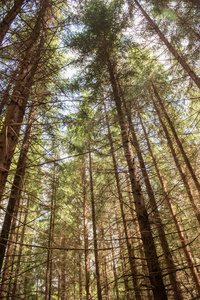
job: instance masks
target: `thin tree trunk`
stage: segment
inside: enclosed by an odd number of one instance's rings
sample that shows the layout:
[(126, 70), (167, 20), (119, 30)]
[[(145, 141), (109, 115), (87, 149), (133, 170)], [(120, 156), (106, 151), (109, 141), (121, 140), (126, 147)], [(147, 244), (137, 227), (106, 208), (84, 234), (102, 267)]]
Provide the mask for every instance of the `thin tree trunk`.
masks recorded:
[(165, 288), (163, 281), (162, 274), (159, 263), (155, 245), (151, 230), (150, 224), (147, 211), (142, 193), (141, 186), (140, 187), (139, 177), (134, 156), (133, 153), (126, 123), (122, 108), (121, 98), (120, 98), (114, 71), (113, 66), (107, 52), (107, 61), (108, 69), (110, 77), (110, 82), (112, 87), (114, 99), (118, 115), (118, 119), (121, 130), (122, 141), (125, 155), (128, 165), (131, 184), (133, 194), (134, 198), (136, 211), (138, 219), (141, 235), (143, 243), (149, 271), (149, 275), (153, 293), (155, 300), (167, 300), (167, 296)]
[[(185, 60), (172, 45), (167, 39), (157, 26), (145, 11), (142, 7), (137, 0), (134, 0), (134, 1), (141, 11), (144, 16), (152, 27), (156, 32), (160, 38), (164, 43), (170, 52), (173, 54), (176, 59), (181, 65), (185, 71), (196, 84), (200, 89), (200, 79), (194, 71), (188, 64)], [(133, 3), (130, 3), (130, 0), (128, 0), (130, 6)]]
[[(81, 257), (82, 259), (82, 254), (80, 250), (78, 253), (78, 258), (79, 274), (79, 299), (81, 300), (83, 299), (82, 284), (82, 265), (81, 261), (82, 263)], [(79, 230), (79, 243), (80, 247), (82, 245), (80, 235), (80, 228)]]
[(84, 223), (84, 240), (85, 258), (85, 270), (86, 286), (85, 284), (86, 292), (86, 300), (91, 300), (91, 291), (90, 272), (89, 254), (88, 247), (88, 234), (87, 215), (87, 190), (86, 188), (87, 184), (86, 180), (86, 176), (85, 159), (84, 160), (83, 164), (82, 177), (83, 195), (83, 205)]
[[(111, 299), (110, 296), (110, 288), (108, 279), (107, 262), (107, 257), (106, 259), (107, 252), (105, 251), (103, 251), (101, 257), (102, 255), (102, 267), (103, 271), (104, 283), (105, 296), (106, 296), (105, 298), (109, 300)], [(106, 248), (104, 238), (104, 231), (102, 223), (101, 226), (101, 232), (102, 236), (101, 247), (102, 249)]]
[(18, 202), (15, 207), (15, 211), (13, 217), (12, 226), (11, 228), (10, 235), (7, 252), (6, 253), (5, 262), (2, 277), (1, 286), (0, 291), (1, 289), (0, 295), (0, 299), (3, 298), (5, 298), (6, 292), (8, 289), (8, 275), (12, 260), (12, 256), (11, 256), (13, 248), (13, 245), (15, 237), (16, 226), (18, 211), (19, 206), (19, 202)]
[[(146, 189), (151, 207), (152, 211), (152, 214), (155, 221), (161, 244), (167, 267), (167, 269), (169, 276), (171, 286), (174, 293), (174, 299), (177, 300), (181, 300), (183, 299), (179, 283), (177, 281), (176, 274), (176, 270), (170, 250), (166, 236), (164, 228), (160, 215), (157, 205), (153, 190), (151, 185), (142, 154), (138, 140), (132, 121), (130, 111), (128, 111), (127, 106), (125, 100), (122, 96), (123, 102), (125, 108), (125, 112), (128, 118), (128, 119), (130, 130), (132, 137), (133, 144), (138, 157), (140, 167), (143, 177), (145, 183)], [(121, 95), (122, 95), (122, 91), (121, 90)]]
[(52, 248), (54, 240), (54, 225), (55, 213), (54, 209), (55, 205), (54, 206), (55, 200), (55, 195), (56, 193), (55, 188), (56, 172), (55, 163), (54, 161), (53, 174), (52, 191), (50, 209), (50, 214), (49, 233), (48, 243), (47, 258), (47, 264), (46, 275), (45, 300), (51, 300), (52, 288), (52, 268), (53, 252)]
[(117, 226), (118, 238), (119, 242), (120, 256), (120, 260), (122, 267), (123, 277), (124, 281), (125, 291), (126, 299), (129, 300), (131, 299), (130, 294), (130, 290), (127, 274), (125, 260), (123, 252), (123, 247), (121, 241), (122, 241), (121, 236), (121, 234), (119, 224), (118, 222), (116, 208), (115, 211), (115, 217)]
[(11, 25), (15, 18), (18, 14), (19, 13), (24, 2), (24, 0), (15, 0), (14, 3), (13, 7), (11, 9), (4, 18), (1, 22), (0, 25), (0, 45), (1, 45), (3, 40)]
[(29, 198), (27, 201), (27, 205), (25, 215), (24, 217), (22, 230), (20, 242), (20, 246), (18, 254), (17, 262), (15, 272), (14, 282), (13, 284), (12, 295), (11, 300), (15, 300), (17, 298), (16, 294), (18, 281), (20, 268), (21, 257), (23, 248), (23, 244), (25, 231), (26, 227), (28, 213), (29, 205)]
[(189, 172), (199, 193), (199, 197), (200, 195), (200, 184), (196, 175), (188, 158), (186, 154), (182, 144), (180, 140), (172, 122), (163, 104), (163, 102), (155, 86), (152, 81), (152, 85), (154, 92), (154, 93), (158, 102), (159, 103), (163, 113), (170, 127), (175, 139), (178, 146), (182, 155), (186, 166)]
[(18, 202), (21, 196), (21, 194), (23, 186), (23, 182), (25, 173), (27, 158), (30, 142), (31, 133), (33, 121), (34, 121), (34, 117), (35, 111), (33, 107), (31, 107), (28, 123), (25, 134), (17, 166), (17, 170), (14, 179), (7, 208), (6, 213), (3, 224), (0, 239), (0, 273), (1, 271), (4, 258), (7, 243), (8, 235), (9, 237), (10, 228), (16, 203)]
[(111, 248), (112, 255), (113, 269), (114, 279), (114, 283), (116, 294), (116, 300), (120, 300), (119, 295), (118, 279), (117, 274), (115, 259), (114, 249), (113, 244), (112, 236), (112, 232), (110, 231)]
[[(66, 300), (66, 264), (65, 255), (65, 251), (63, 250), (61, 254), (61, 290), (60, 292), (61, 300)], [(65, 237), (61, 235), (61, 245), (64, 249), (65, 245)]]
[(175, 211), (171, 200), (169, 194), (169, 192), (165, 183), (159, 167), (155, 156), (152, 149), (147, 133), (142, 120), (140, 113), (138, 111), (138, 113), (143, 130), (144, 134), (147, 144), (149, 152), (151, 155), (155, 169), (161, 185), (162, 186), (163, 194), (166, 200), (174, 222), (182, 247), (187, 263), (191, 273), (191, 275), (195, 283), (199, 286), (200, 284), (200, 280), (199, 275), (194, 262), (187, 239), (184, 234)]
[(133, 284), (136, 299), (140, 300), (141, 298), (141, 294), (140, 296), (138, 277), (137, 279), (138, 274), (137, 267), (135, 261), (135, 257), (133, 249), (131, 243), (131, 238), (130, 231), (128, 227), (126, 215), (123, 198), (121, 189), (120, 185), (120, 181), (118, 171), (117, 163), (115, 155), (114, 147), (112, 137), (110, 130), (110, 128), (108, 116), (105, 103), (104, 101), (104, 107), (106, 119), (106, 122), (108, 130), (108, 137), (109, 139), (112, 156), (113, 163), (117, 187), (119, 202), (120, 204), (121, 214), (123, 221), (124, 230), (126, 238), (126, 242), (129, 256), (129, 261), (132, 274)]
[(16, 228), (17, 228), (15, 237), (14, 238), (14, 248), (12, 252), (12, 261), (10, 269), (10, 274), (8, 286), (6, 298), (8, 300), (10, 300), (12, 296), (12, 292), (13, 288), (12, 289), (13, 283), (13, 282), (15, 271), (14, 272), (15, 268), (14, 266), (16, 265), (15, 259), (17, 255), (18, 241), (19, 235), (19, 231), (21, 226), (22, 220), (22, 212), (21, 208), (20, 211), (18, 206), (18, 215), (17, 220), (18, 222)]
[(95, 205), (94, 194), (93, 185), (92, 166), (91, 152), (89, 150), (89, 164), (90, 182), (91, 199), (92, 209), (92, 220), (93, 230), (94, 244), (95, 258), (96, 274), (97, 284), (97, 288), (98, 300), (102, 300), (101, 285), (100, 278), (99, 263), (98, 252), (97, 237), (96, 222)]

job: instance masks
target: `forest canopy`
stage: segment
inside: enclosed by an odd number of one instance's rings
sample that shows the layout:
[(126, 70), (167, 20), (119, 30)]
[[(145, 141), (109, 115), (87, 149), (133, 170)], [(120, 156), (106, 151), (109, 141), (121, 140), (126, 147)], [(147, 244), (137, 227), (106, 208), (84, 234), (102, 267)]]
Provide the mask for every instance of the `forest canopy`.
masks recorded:
[(3, 0), (0, 6), (0, 156), (0, 299), (65, 300), (102, 299), (115, 300), (173, 300), (200, 299), (200, 181), (199, 177), (200, 113), (199, 97), (200, 81), (200, 30), (199, 26), (200, 10), (200, 0), (171, 1), (167, 0), (82, 0), (60, 1), (48, 0)]

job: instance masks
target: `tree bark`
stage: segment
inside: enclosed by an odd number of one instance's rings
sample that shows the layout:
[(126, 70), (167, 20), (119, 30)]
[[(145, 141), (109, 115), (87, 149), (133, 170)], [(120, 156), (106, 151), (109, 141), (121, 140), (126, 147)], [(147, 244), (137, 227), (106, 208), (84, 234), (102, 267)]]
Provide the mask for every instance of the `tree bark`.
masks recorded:
[(113, 247), (112, 232), (110, 232), (111, 249), (112, 257), (113, 270), (114, 278), (114, 282), (116, 294), (116, 300), (120, 300), (119, 295), (118, 280), (116, 266), (115, 260), (115, 256)]
[[(173, 55), (176, 59), (181, 65), (185, 71), (196, 84), (200, 89), (200, 79), (194, 71), (185, 60), (172, 45), (167, 39), (157, 26), (145, 11), (142, 7), (137, 0), (134, 0), (134, 1), (139, 8), (142, 13), (152, 27), (156, 32), (168, 49)], [(130, 0), (128, 0), (130, 6)]]
[(29, 205), (29, 200), (28, 198), (27, 203), (26, 210), (23, 222), (22, 232), (21, 233), (20, 246), (18, 254), (16, 267), (15, 272), (14, 282), (13, 284), (12, 295), (11, 300), (15, 300), (17, 297), (16, 293), (17, 289), (18, 280), (20, 268), (21, 257), (23, 248), (23, 244), (25, 231), (26, 227), (28, 213)]
[(87, 211), (87, 190), (86, 188), (87, 184), (86, 180), (86, 176), (85, 159), (84, 160), (83, 164), (82, 177), (83, 196), (83, 205), (84, 223), (84, 240), (85, 258), (85, 272), (86, 286), (85, 284), (86, 292), (86, 300), (91, 300), (91, 291), (90, 272), (89, 254), (88, 247), (88, 238)]
[(11, 25), (15, 18), (18, 14), (20, 11), (23, 4), (25, 0), (15, 0), (14, 3), (13, 7), (11, 9), (4, 18), (1, 22), (0, 25), (0, 45), (2, 44), (3, 40)]
[(95, 260), (96, 274), (97, 284), (97, 288), (98, 300), (102, 300), (101, 285), (100, 277), (99, 264), (98, 252), (97, 237), (96, 221), (95, 204), (94, 196), (93, 183), (92, 168), (92, 164), (91, 153), (89, 149), (89, 164), (90, 182), (91, 201), (92, 207), (92, 220), (93, 232), (94, 242)]

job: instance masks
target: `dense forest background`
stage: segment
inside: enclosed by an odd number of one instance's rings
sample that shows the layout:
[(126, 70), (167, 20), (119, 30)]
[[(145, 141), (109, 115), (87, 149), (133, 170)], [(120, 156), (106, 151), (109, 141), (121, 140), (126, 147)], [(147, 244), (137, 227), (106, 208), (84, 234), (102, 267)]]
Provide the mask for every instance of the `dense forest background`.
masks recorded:
[(0, 10), (0, 56), (1, 60), (0, 75), (0, 222), (1, 226), (0, 249), (0, 299), (59, 300), (107, 299), (166, 300), (200, 299), (200, 189), (199, 176), (200, 108), (199, 104), (200, 72), (200, 0), (194, 0), (68, 0), (2, 0)]

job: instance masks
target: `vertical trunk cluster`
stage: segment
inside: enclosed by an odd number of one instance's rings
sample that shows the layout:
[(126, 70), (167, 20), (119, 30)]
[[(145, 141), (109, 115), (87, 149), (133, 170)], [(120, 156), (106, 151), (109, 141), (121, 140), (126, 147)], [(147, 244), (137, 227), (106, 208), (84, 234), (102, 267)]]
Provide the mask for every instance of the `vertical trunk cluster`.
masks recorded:
[(142, 239), (146, 258), (149, 271), (149, 276), (152, 287), (152, 290), (154, 295), (154, 299), (158, 300), (163, 299), (167, 299), (167, 296), (165, 288), (162, 277), (162, 274), (159, 263), (155, 245), (151, 230), (149, 219), (142, 192), (139, 180), (139, 177), (130, 139), (126, 122), (122, 107), (122, 101), (118, 87), (115, 72), (114, 67), (108, 53), (106, 53), (108, 71), (110, 78), (110, 82), (112, 87), (113, 95), (118, 115), (119, 124), (121, 129), (122, 142), (126, 159), (127, 161), (132, 190), (134, 198), (136, 212), (140, 229)]

